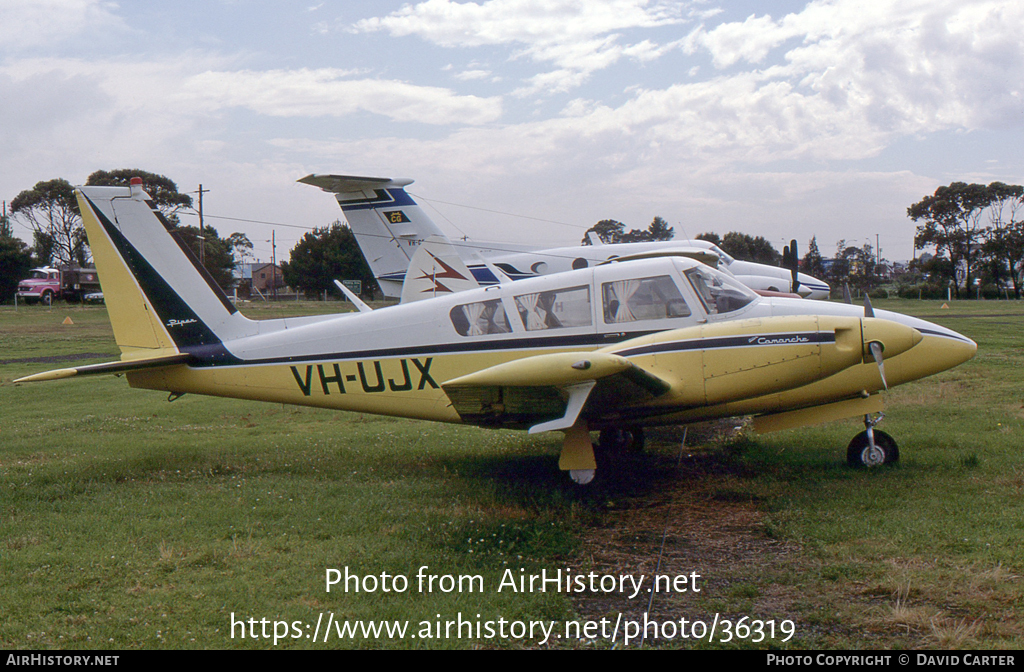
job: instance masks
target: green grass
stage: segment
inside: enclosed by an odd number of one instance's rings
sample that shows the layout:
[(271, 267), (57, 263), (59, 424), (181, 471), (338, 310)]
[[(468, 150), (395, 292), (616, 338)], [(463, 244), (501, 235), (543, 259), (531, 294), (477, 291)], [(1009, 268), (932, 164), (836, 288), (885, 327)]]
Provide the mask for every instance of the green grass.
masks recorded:
[[(770, 563), (725, 562), (704, 573), (711, 581), (700, 596), (686, 595), (686, 611), (794, 619), (799, 633), (790, 646), (850, 648), (913, 647), (1020, 648), (1024, 643), (1021, 579), (1024, 569), (1024, 385), (1022, 381), (1024, 308), (1013, 302), (926, 302), (877, 300), (875, 306), (928, 317), (979, 341), (978, 357), (955, 370), (892, 390), (882, 427), (899, 441), (903, 461), (894, 468), (857, 472), (844, 467), (846, 443), (861, 427), (854, 421), (690, 447), (704, 467), (677, 473), (675, 445), (655, 442), (635, 477), (579, 493), (557, 469), (558, 438), (187, 395), (169, 404), (164, 393), (132, 390), (120, 378), (100, 376), (44, 384), (12, 385), (15, 377), (67, 365), (14, 361), (56, 356), (98, 355), (78, 362), (106, 361), (117, 357), (104, 307), (0, 307), (0, 485), (0, 648), (265, 648), (268, 642), (230, 637), (232, 611), (238, 617), (315, 623), (321, 611), (340, 618), (434, 620), (462, 614), (486, 618), (564, 620), (590, 608), (560, 594), (495, 592), (503, 568), (600, 568), (588, 540), (615, 525), (652, 517), (659, 501), (692, 502), (716, 512), (749, 511), (757, 517), (756, 542), (787, 548)], [(484, 593), (326, 593), (326, 568), (413, 576), (423, 564), (440, 574), (484, 576)], [(369, 640), (327, 643), (283, 639), (279, 647), (447, 647), (524, 645), (510, 640)], [(334, 310), (334, 304), (249, 305), (242, 310), (257, 318)], [(650, 572), (655, 558), (638, 547), (631, 569)], [(662, 527), (647, 536), (656, 549)]]

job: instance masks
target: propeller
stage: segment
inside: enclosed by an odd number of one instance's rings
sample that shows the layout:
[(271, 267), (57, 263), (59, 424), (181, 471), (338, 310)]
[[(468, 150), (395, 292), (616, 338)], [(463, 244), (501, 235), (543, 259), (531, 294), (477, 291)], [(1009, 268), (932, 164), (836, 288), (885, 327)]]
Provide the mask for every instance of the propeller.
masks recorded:
[(882, 383), (885, 390), (888, 390), (888, 387), (885, 375), (883, 353), (883, 347), (881, 343), (877, 341), (873, 341), (868, 344), (869, 350), (878, 366)]
[(799, 280), (799, 258), (797, 249), (797, 240), (792, 239), (789, 246), (784, 246), (783, 251), (783, 266), (791, 271), (791, 292), (797, 293), (800, 285)]
[[(879, 341), (873, 341), (868, 344), (869, 350), (879, 368), (880, 374), (884, 389), (888, 389), (884, 368), (884, 360), (883, 355), (884, 347)], [(874, 311), (868, 294), (864, 294), (864, 309), (865, 317), (871, 318), (875, 317)], [(848, 295), (848, 287), (844, 284), (844, 294)]]
[(848, 283), (844, 282), (843, 287), (843, 299), (844, 303), (849, 304), (853, 304), (852, 299)]

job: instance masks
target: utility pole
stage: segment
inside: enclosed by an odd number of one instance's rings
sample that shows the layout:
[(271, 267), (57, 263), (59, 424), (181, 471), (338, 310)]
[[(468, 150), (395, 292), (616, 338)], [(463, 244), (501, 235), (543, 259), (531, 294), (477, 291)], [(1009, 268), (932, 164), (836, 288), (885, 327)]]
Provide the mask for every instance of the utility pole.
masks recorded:
[(876, 258), (875, 275), (878, 276), (880, 275), (880, 256), (879, 239), (879, 235), (880, 234), (876, 233), (876, 247), (875, 245)]
[(198, 207), (200, 230), (200, 262), (205, 268), (205, 233), (203, 213), (203, 194), (209, 192), (209, 190), (204, 190), (202, 185), (200, 182), (198, 191), (199, 209)]
[(277, 298), (276, 275), (277, 270), (276, 263), (276, 230), (272, 230), (272, 292), (275, 299)]

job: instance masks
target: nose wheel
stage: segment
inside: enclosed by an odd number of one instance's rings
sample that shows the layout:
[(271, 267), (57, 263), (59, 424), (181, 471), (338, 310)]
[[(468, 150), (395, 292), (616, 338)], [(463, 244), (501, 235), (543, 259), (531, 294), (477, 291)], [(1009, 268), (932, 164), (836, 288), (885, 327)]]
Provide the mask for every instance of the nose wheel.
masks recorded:
[(884, 414), (879, 413), (877, 418), (873, 418), (870, 414), (864, 416), (865, 430), (854, 437), (848, 447), (847, 459), (849, 467), (860, 468), (871, 468), (894, 463), (899, 460), (899, 451), (895, 440), (885, 432), (874, 428), (884, 418)]

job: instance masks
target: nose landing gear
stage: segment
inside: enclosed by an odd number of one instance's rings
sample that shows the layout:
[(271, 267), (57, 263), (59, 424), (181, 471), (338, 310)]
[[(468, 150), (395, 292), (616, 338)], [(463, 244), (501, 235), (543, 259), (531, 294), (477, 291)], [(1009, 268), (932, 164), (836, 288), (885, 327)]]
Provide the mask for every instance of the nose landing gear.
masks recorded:
[(893, 438), (883, 431), (873, 428), (884, 418), (884, 414), (879, 413), (877, 418), (872, 418), (871, 414), (864, 415), (864, 421), (866, 430), (855, 436), (848, 446), (847, 459), (849, 467), (860, 468), (870, 468), (897, 462), (899, 458), (898, 446)]

